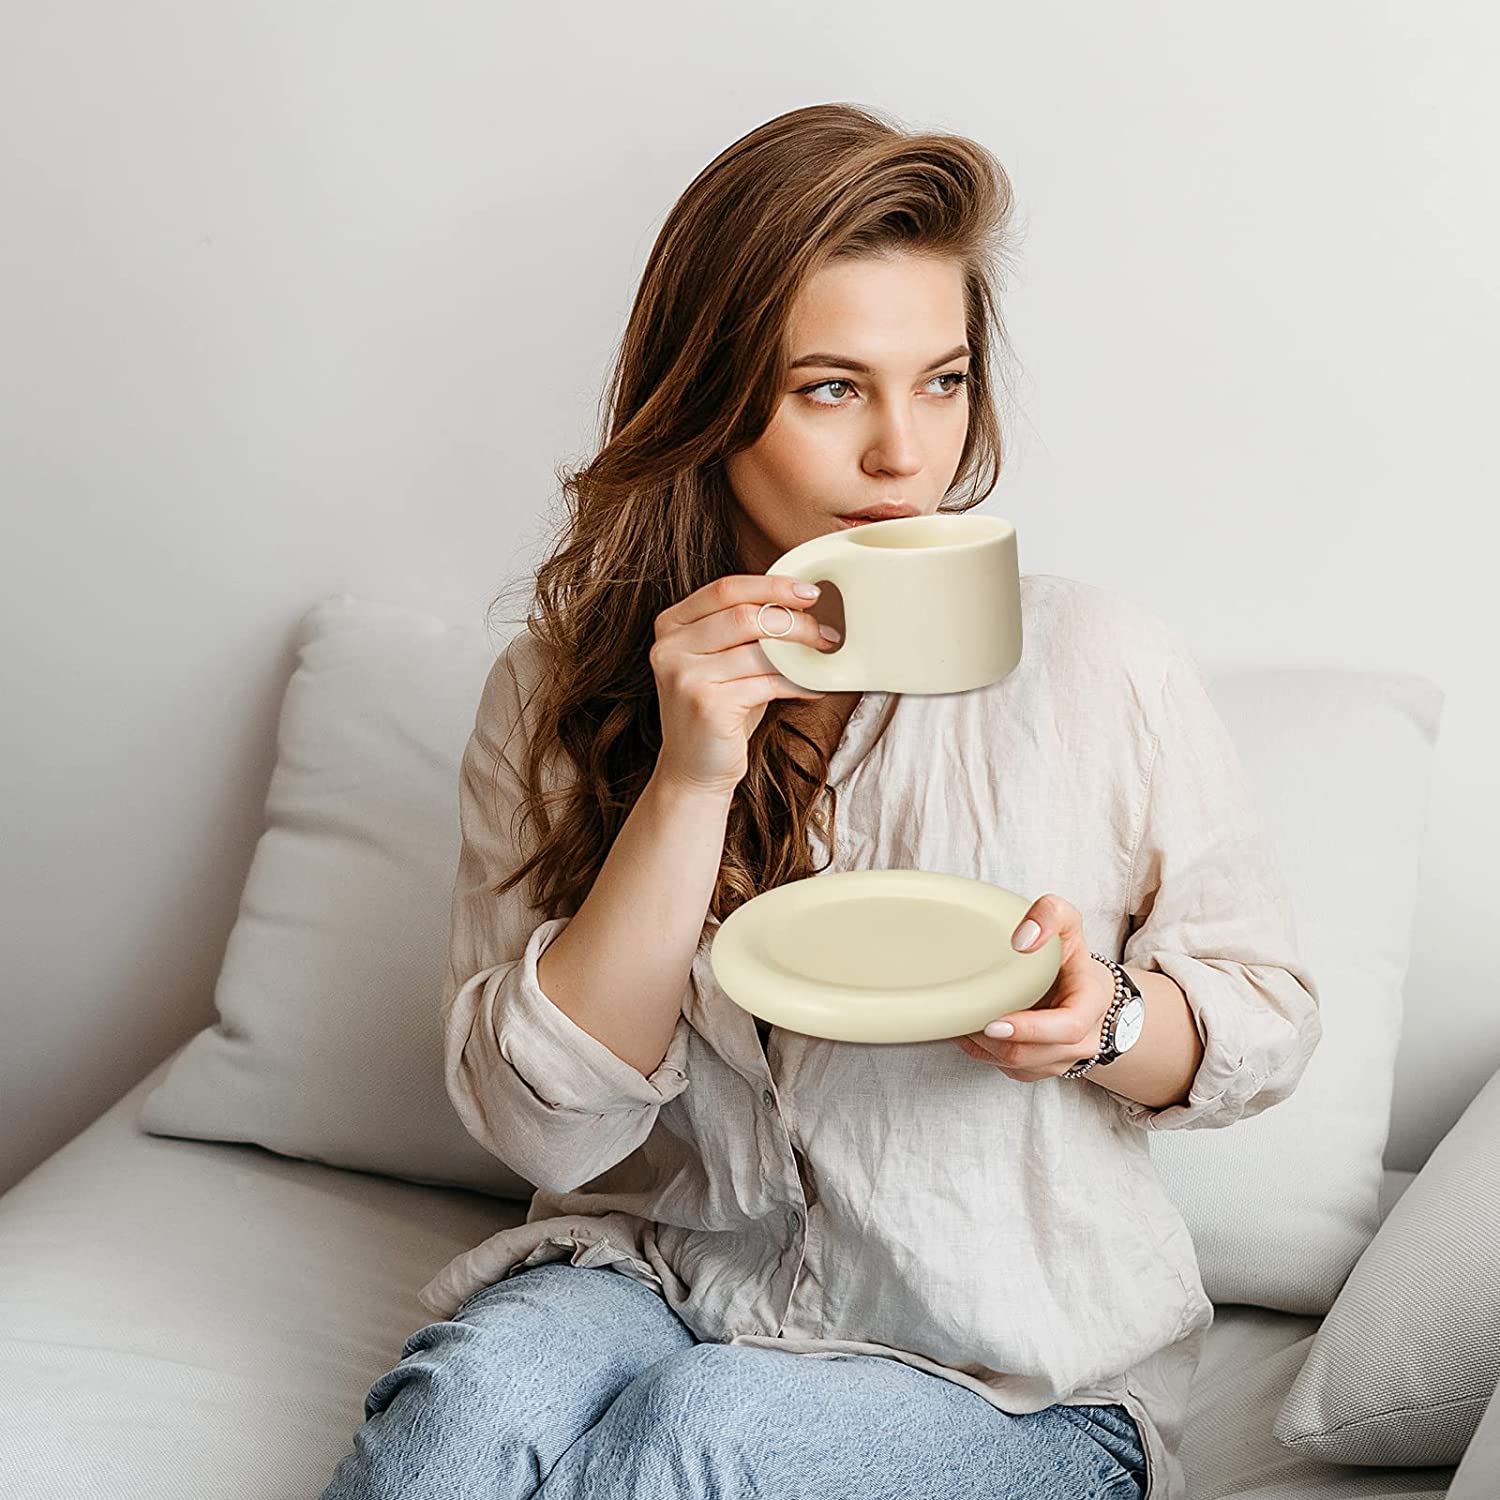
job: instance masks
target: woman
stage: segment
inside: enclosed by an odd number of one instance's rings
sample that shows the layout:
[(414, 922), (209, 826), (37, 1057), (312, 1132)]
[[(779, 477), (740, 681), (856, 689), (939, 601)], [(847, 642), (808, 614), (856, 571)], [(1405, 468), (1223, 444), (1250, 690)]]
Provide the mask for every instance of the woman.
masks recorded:
[[(832, 105), (796, 110), (752, 132), (707, 167), (672, 210), (647, 265), (610, 390), (611, 423), (597, 458), (567, 482), (571, 528), (537, 575), (537, 609), (489, 673), (461, 770), (461, 843), (444, 1007), (448, 1092), (469, 1133), (538, 1188), (526, 1220), (451, 1261), (419, 1294), (435, 1314), (366, 1396), (365, 1419), (324, 1500), (358, 1496), (950, 1496), (1184, 1498), (1176, 1449), (1204, 1328), (1212, 1321), (1189, 1235), (1151, 1168), (1147, 1130), (1225, 1126), (1289, 1095), (1320, 1034), (1315, 987), (1297, 958), (1286, 894), (1245, 777), (1191, 657), (1156, 617), (1102, 590), (1051, 575), (1022, 575), (1024, 659), (1001, 683), (957, 695), (816, 694), (773, 672), (759, 639), (774, 632), (831, 652), (837, 602), (765, 571), (785, 550), (882, 501), (930, 514), (977, 505), (998, 475), (1001, 447), (992, 370), (1004, 347), (994, 285), (1012, 200), (1004, 171), (963, 137), (905, 134), (868, 111)], [(829, 869), (920, 867), (1036, 892), (1029, 947), (1058, 935), (1063, 964), (1047, 996), (1008, 1019), (1014, 1032), (900, 1046), (838, 1043), (758, 1025), (716, 986), (708, 956), (714, 927), (755, 893)], [(1138, 1042), (1108, 1062), (1103, 1021), (1116, 991), (1108, 959), (1124, 962), (1147, 1007)]]

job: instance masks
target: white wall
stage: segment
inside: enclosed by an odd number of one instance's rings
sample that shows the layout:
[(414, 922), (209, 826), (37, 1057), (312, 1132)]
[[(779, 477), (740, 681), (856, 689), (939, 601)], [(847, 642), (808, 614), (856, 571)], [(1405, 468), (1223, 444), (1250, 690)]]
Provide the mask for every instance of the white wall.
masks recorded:
[[(13, 7), (0, 56), (0, 451), (5, 527), (0, 1188), (19, 1178), (212, 1017), (213, 984), (259, 827), (292, 623), (313, 599), (340, 588), (476, 619), (501, 585), (533, 567), (556, 516), (553, 465), (586, 456), (605, 369), (654, 234), (678, 192), (727, 143), (783, 109), (844, 98), (983, 139), (1013, 175), (1025, 237), (1006, 312), (1024, 377), (1013, 460), (986, 508), (1018, 524), (1022, 570), (1084, 577), (1151, 605), (1211, 660), (1420, 671), (1447, 690), (1412, 986), (1477, 1015), (1497, 1003), (1497, 464), (1490, 438), (1496, 401), (1500, 19), (1480, 5), (1331, 3), (864, 6), (600, 6), (186, 4)], [(1433, 1074), (1467, 1097), (1500, 1056), (1434, 1057), (1408, 1034), (1397, 1091)]]

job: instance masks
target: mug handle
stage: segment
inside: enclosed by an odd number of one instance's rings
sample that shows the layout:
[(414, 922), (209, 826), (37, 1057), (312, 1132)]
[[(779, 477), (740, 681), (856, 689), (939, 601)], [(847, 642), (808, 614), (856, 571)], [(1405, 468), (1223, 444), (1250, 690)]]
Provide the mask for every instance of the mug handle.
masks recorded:
[(813, 538), (793, 549), (775, 564), (770, 574), (814, 582), (827, 581), (839, 588), (845, 604), (845, 635), (836, 652), (828, 653), (790, 639), (761, 636), (758, 641), (774, 668), (799, 686), (820, 691), (864, 690), (869, 685), (851, 625), (857, 569), (850, 566), (853, 558), (841, 532)]

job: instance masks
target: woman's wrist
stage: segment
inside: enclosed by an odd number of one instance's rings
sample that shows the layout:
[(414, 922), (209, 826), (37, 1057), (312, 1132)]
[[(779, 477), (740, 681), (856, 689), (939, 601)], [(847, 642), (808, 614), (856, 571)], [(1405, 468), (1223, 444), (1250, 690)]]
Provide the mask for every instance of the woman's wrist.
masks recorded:
[(1157, 1109), (1184, 1102), (1203, 1056), (1203, 1044), (1183, 990), (1169, 976), (1161, 972), (1122, 966), (1141, 991), (1146, 1011), (1145, 1025), (1135, 1044), (1109, 1064), (1098, 1064), (1082, 1077), (1118, 1095)]
[(641, 796), (650, 795), (659, 804), (678, 803), (727, 810), (732, 803), (735, 789), (712, 787), (680, 780), (658, 768), (652, 773)]

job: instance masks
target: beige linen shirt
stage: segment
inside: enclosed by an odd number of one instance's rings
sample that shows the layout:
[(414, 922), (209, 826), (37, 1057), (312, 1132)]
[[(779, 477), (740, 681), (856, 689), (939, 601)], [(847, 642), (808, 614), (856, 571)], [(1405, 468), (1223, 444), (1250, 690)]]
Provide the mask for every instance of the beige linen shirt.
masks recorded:
[[(717, 922), (707, 917), (667, 1054), (648, 1078), (575, 1023), (538, 988), (536, 960), (571, 918), (548, 918), (525, 903), (529, 882), (496, 899), (486, 888), (518, 863), (511, 837), (526, 695), (541, 673), (539, 643), (524, 629), (497, 659), (484, 688), (459, 778), (462, 846), (452, 905), (449, 976), (443, 1006), (447, 1091), (469, 1134), (537, 1187), (527, 1219), (455, 1258), (418, 1293), (424, 1306), (446, 1318), (473, 1292), (517, 1270), (551, 1260), (612, 1267), (654, 1288), (700, 1339), (821, 1355), (844, 1351), (888, 1357), (965, 1386), (1001, 1410), (1022, 1414), (1058, 1404), (1123, 1404), (1142, 1430), (1150, 1500), (1186, 1500), (1178, 1449), (1204, 1333), (1213, 1319), (1188, 1230), (1153, 1169), (1146, 1131), (1228, 1126), (1289, 1096), (1321, 1035), (1316, 987), (1299, 958), (1288, 895), (1244, 770), (1191, 654), (1152, 613), (1081, 580), (1022, 574), (1023, 658), (1006, 678), (978, 690), (937, 695), (862, 694), (830, 762), (838, 800), (830, 870), (911, 868), (979, 878), (1031, 898), (1053, 891), (1080, 909), (1089, 947), (1118, 961), (1166, 973), (1184, 989), (1206, 1051), (1186, 1103), (1154, 1111), (1086, 1078), (1017, 1082), (946, 1040), (907, 1044), (839, 1043), (772, 1027), (764, 1051), (753, 1018), (716, 986), (708, 954)], [(830, 852), (813, 829), (815, 864)]]

